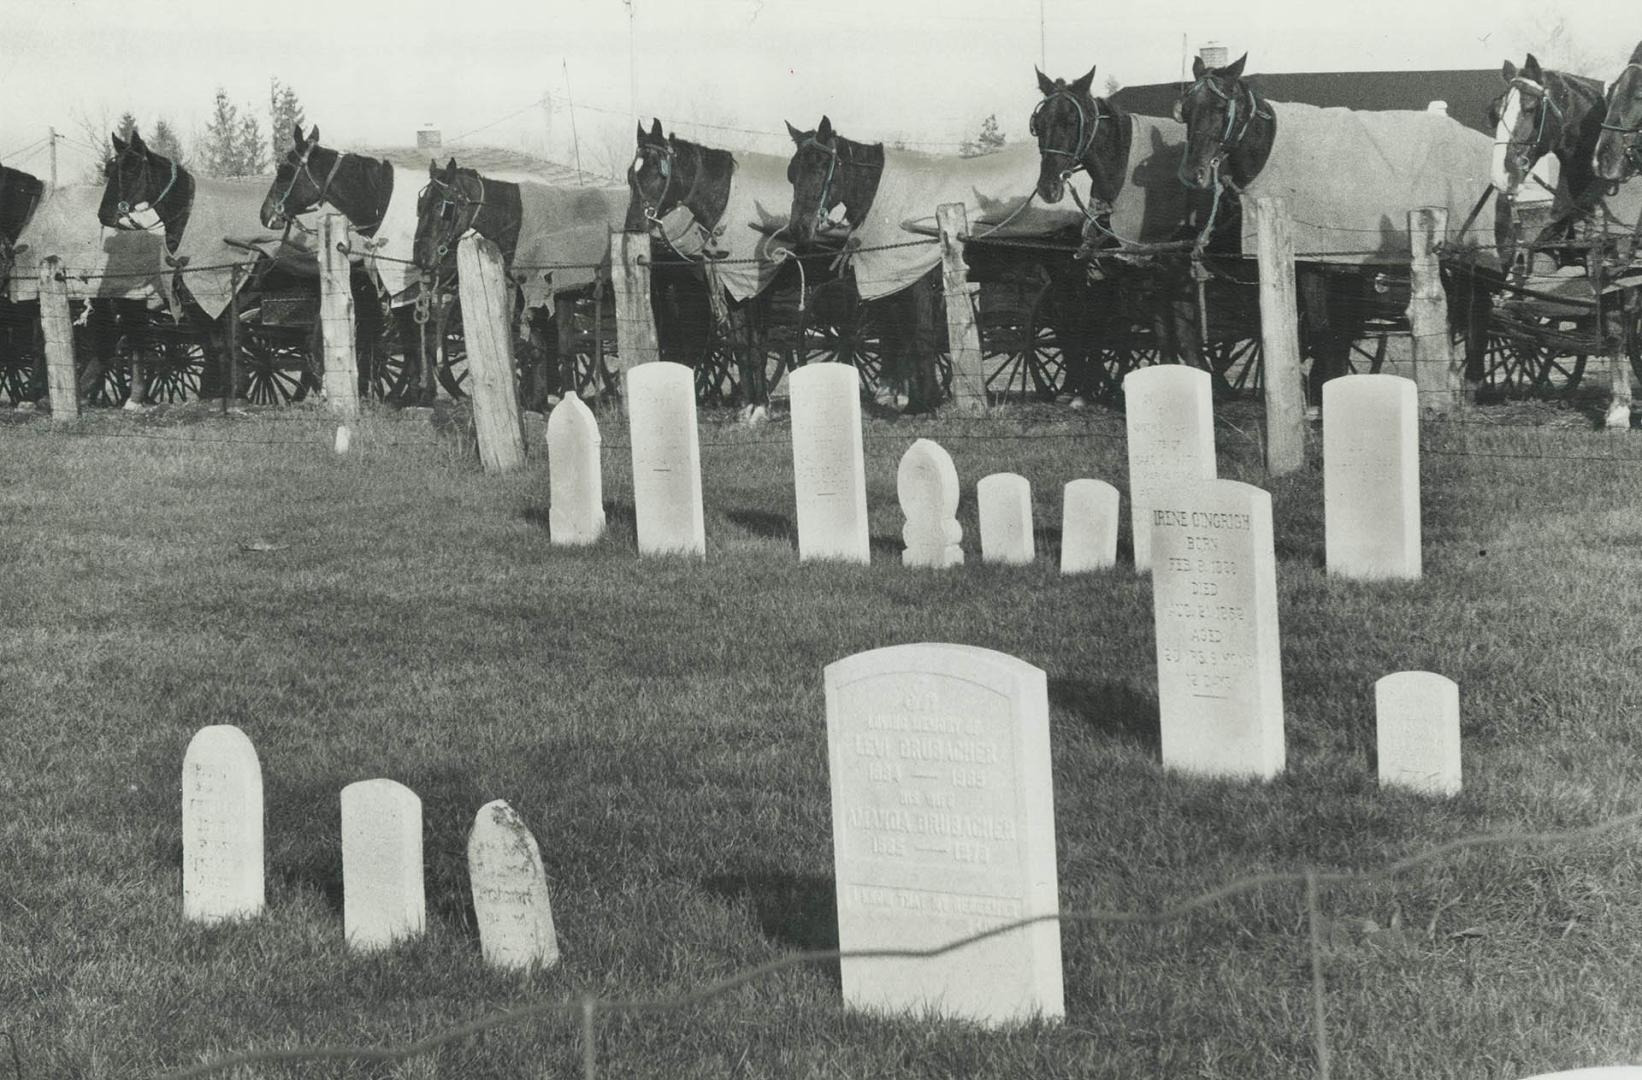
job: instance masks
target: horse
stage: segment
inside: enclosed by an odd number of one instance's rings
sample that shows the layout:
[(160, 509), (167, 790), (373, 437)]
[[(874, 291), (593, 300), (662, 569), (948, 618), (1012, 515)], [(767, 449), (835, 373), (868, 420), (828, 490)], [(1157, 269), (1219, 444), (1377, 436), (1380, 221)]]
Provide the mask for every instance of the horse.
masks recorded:
[(1591, 160), (1593, 172), (1601, 180), (1610, 184), (1620, 183), (1642, 171), (1642, 147), (1638, 143), (1638, 137), (1642, 132), (1642, 43), (1638, 43), (1626, 66), (1612, 82), (1608, 90), (1605, 109), (1599, 128), (1599, 135)]
[[(798, 247), (813, 246), (834, 209), (842, 208), (847, 252), (850, 236), (869, 220), (885, 169), (886, 157), (882, 143), (866, 144), (836, 134), (829, 117), (824, 115), (815, 129), (801, 131), (788, 122), (786, 128), (796, 147), (786, 170), (793, 194), (786, 234)], [(886, 375), (906, 389), (908, 413), (930, 412), (936, 407), (941, 392), (935, 364), (945, 326), (942, 314), (939, 263), (906, 286), (871, 302), (885, 311), (883, 343)], [(856, 275), (855, 290), (860, 295), (860, 278)]]
[[(269, 229), (304, 229), (298, 217), (325, 203), (344, 215), (366, 247), (374, 249), (373, 240), (407, 242), (410, 237), (379, 236), (398, 197), (409, 204), (410, 192), (396, 190), (395, 169), (390, 162), (320, 146), (317, 125), (305, 138), (300, 125), (293, 126), (293, 145), (278, 165), (260, 210), (260, 222)], [(350, 277), (357, 322), (359, 392), (363, 395), (378, 383), (387, 401), (414, 399), (420, 404), (431, 404), (435, 393), (433, 365), (426, 362), (431, 344), (415, 318), (416, 308), (403, 301), (415, 298), (405, 286), (394, 287), (404, 276), (379, 265), (380, 304), (367, 274), (357, 268)], [(406, 363), (397, 375), (388, 371), (380, 346), (385, 307), (398, 324), (398, 340), (406, 350)], [(409, 342), (418, 341), (419, 364), (413, 365)], [(408, 261), (409, 246), (400, 248), (397, 259)]]
[(5, 289), (15, 260), (15, 248), (20, 234), (39, 203), (44, 187), (42, 181), (30, 174), (14, 168), (0, 166), (0, 380), (0, 389), (15, 401), (32, 400), (40, 395), (44, 376), (43, 359), (35, 345), (37, 321), (20, 305), (14, 304), (7, 299)]
[[(658, 118), (647, 133), (642, 124), (637, 127), (635, 156), (626, 174), (631, 194), (625, 222), (626, 231), (649, 231), (659, 258), (651, 272), (661, 349), (695, 366), (708, 360), (715, 336), (712, 323), (718, 323), (718, 338), (731, 342), (739, 373), (736, 391), (748, 420), (768, 405), (770, 388), (764, 356), (775, 274), (755, 277), (754, 294), (738, 300), (722, 282), (711, 261), (729, 252), (716, 250), (726, 228), (750, 228), (746, 223), (725, 221), (739, 164), (732, 152), (664, 134)], [(688, 217), (682, 229), (668, 221), (677, 217)]]

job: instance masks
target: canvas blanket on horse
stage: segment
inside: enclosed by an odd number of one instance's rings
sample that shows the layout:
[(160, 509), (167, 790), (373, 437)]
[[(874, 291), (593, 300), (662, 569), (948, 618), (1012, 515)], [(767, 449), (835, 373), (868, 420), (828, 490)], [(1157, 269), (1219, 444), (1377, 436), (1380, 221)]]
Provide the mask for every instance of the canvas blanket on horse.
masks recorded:
[(392, 192), (381, 222), (371, 238), (354, 238), (351, 246), (355, 252), (364, 251), (363, 264), (375, 279), (380, 290), (398, 305), (410, 302), (404, 295), (416, 282), (419, 270), (407, 262), (414, 259), (413, 247), (418, 218), (417, 205), (420, 189), (426, 182), (426, 172), (394, 166)]
[[(211, 320), (222, 316), (234, 294), (234, 270), (231, 264), (248, 265), (256, 257), (227, 241), (250, 242), (278, 236), (261, 224), (260, 211), (270, 183), (269, 177), (229, 180), (195, 177), (196, 190), (190, 213), (175, 259), (182, 264), (184, 287)], [(174, 312), (178, 312), (172, 275), (168, 273), (161, 279)], [(241, 272), (239, 282), (242, 287), (248, 275)]]
[(18, 251), (7, 285), (7, 296), (16, 303), (37, 299), (39, 262), (52, 254), (62, 259), (70, 299), (145, 299), (158, 295), (161, 287), (161, 255), (164, 245), (161, 231), (121, 231), (102, 226), (97, 215), (103, 192), (103, 185), (75, 185), (47, 193), (17, 238)]
[(620, 230), (625, 222), (629, 193), (628, 187), (583, 187), (551, 185), (526, 181), (520, 182), (521, 226), (510, 272), (523, 291), (525, 309), (551, 307), (553, 294), (586, 286), (594, 281), (599, 267), (608, 266), (611, 230)]
[[(768, 288), (782, 267), (790, 241), (770, 235), (786, 226), (792, 201), (792, 189), (786, 174), (788, 159), (769, 154), (735, 153), (736, 167), (724, 213), (718, 221), (700, 223), (712, 231), (711, 251), (724, 253), (715, 261), (714, 272), (730, 297), (739, 303), (758, 295)], [(709, 243), (690, 212), (681, 207), (664, 216), (658, 226), (680, 254), (690, 258), (701, 258)]]
[[(1245, 190), (1246, 197), (1282, 197), (1291, 218), (1296, 257), (1310, 261), (1349, 264), (1406, 264), (1410, 258), (1408, 211), (1430, 206), (1448, 209), (1449, 243), (1478, 248), (1485, 255), (1495, 252), (1494, 217), (1484, 208), (1461, 237), (1459, 231), (1491, 183), (1492, 139), (1440, 113), (1409, 111), (1359, 111), (1270, 101), (1277, 123), (1277, 137), (1266, 165)], [(1252, 213), (1243, 217), (1242, 250), (1250, 256), (1258, 250)]]

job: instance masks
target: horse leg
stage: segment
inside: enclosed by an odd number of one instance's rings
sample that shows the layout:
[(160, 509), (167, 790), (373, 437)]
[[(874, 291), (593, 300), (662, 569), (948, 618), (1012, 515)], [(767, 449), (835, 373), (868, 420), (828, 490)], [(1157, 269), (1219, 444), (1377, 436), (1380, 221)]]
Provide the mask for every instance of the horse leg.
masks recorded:
[(1297, 279), (1303, 350), (1311, 359), (1307, 397), (1307, 405), (1321, 407), (1323, 384), (1341, 373), (1344, 365), (1344, 353), (1335, 349), (1329, 313), (1330, 303), (1328, 278), (1322, 273), (1298, 268)]

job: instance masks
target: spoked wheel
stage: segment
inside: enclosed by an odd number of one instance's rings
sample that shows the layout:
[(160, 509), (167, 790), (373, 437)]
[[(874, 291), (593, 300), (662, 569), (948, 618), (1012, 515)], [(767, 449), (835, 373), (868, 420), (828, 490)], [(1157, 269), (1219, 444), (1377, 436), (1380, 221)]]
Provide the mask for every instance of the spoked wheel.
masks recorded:
[[(980, 316), (978, 322), (986, 373), (986, 388), (989, 398), (1030, 397), (1052, 402), (1066, 384), (1066, 365), (1053, 325), (1053, 300), (1046, 285), (1022, 293), (1017, 286), (983, 286), (980, 296)], [(998, 290), (1005, 294), (996, 301), (992, 299)]]
[(857, 368), (863, 394), (871, 395), (878, 390), (884, 378), (884, 357), (882, 335), (874, 308), (857, 300), (852, 282), (840, 280), (823, 283), (812, 291), (810, 316), (803, 326), (802, 362), (835, 362), (849, 364)]
[(1263, 353), (1259, 338), (1213, 340), (1204, 346), (1204, 355), (1215, 377), (1225, 389), (1235, 394), (1254, 393), (1263, 388)]
[(309, 392), (320, 387), (321, 383), (312, 349), (311, 334), (305, 327), (263, 326), (245, 322), (239, 328), (240, 376), (244, 386), (244, 396), (249, 403), (259, 405), (287, 404), (304, 400)]
[(467, 398), (468, 371), (460, 305), (452, 299), (446, 313), (443, 334), (439, 341), (439, 355), (436, 362), (436, 376), (439, 383), (453, 400), (461, 400)]
[(586, 399), (612, 395), (616, 391), (615, 380), (609, 365), (618, 345), (613, 310), (602, 294), (570, 296), (561, 295), (558, 300), (556, 319), (559, 335), (560, 390)]
[(134, 349), (145, 374), (148, 403), (173, 403), (199, 397), (208, 355), (204, 336), (182, 327), (155, 327), (135, 340), (127, 338), (122, 341), (122, 354)]
[(1573, 393), (1582, 379), (1590, 343), (1577, 335), (1578, 323), (1573, 320), (1531, 312), (1519, 306), (1509, 308), (1503, 305), (1494, 312), (1484, 356), (1483, 392), (1506, 398), (1517, 398), (1529, 396), (1560, 397)]
[(400, 327), (401, 315), (396, 311), (381, 319), (375, 339), (358, 342), (359, 390), (362, 397), (367, 396), (384, 402), (399, 403), (409, 400), (415, 391), (416, 366), (414, 358), (414, 340), (404, 341)]

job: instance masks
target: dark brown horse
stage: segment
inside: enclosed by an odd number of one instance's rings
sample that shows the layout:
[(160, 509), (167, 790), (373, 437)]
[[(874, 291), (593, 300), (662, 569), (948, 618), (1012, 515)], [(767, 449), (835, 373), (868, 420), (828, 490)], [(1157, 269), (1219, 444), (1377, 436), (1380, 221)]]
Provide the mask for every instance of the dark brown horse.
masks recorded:
[(1642, 171), (1642, 145), (1638, 142), (1642, 133), (1642, 44), (1638, 44), (1625, 67), (1612, 81), (1608, 91), (1605, 113), (1599, 126), (1599, 136), (1592, 158), (1593, 171), (1601, 180), (1611, 183), (1621, 182)]

